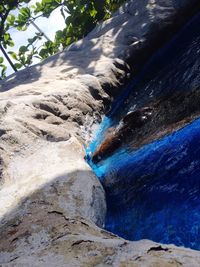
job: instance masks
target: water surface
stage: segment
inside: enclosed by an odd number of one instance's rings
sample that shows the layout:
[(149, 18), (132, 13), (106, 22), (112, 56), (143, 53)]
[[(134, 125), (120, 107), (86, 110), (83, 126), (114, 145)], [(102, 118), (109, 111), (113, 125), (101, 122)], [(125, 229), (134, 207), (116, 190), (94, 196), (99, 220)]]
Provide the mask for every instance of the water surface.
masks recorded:
[[(106, 191), (108, 208), (106, 224), (107, 229), (129, 240), (151, 239), (151, 240), (167, 244), (171, 243), (200, 250), (200, 119), (197, 119), (183, 128), (142, 147), (135, 151), (125, 146), (120, 148), (110, 157), (100, 162), (96, 165), (89, 161), (92, 167), (102, 182)], [(117, 125), (119, 121), (128, 111), (137, 109), (162, 96), (179, 91), (198, 90), (200, 86), (200, 15), (198, 15), (168, 44), (154, 55), (144, 69), (127, 87), (124, 94), (115, 102), (109, 115), (103, 121), (95, 138), (88, 148), (87, 153), (95, 151), (96, 147), (101, 143), (107, 128)]]

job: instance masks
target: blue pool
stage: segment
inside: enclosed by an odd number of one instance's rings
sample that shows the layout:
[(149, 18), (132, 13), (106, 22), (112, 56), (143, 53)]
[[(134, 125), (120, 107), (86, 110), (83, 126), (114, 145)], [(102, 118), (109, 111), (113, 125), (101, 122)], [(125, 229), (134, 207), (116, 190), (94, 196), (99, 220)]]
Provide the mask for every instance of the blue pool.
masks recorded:
[[(125, 145), (113, 153), (110, 157), (95, 164), (88, 158), (89, 163), (101, 181), (106, 191), (108, 209), (105, 228), (120, 236), (130, 240), (150, 239), (157, 242), (188, 247), (200, 250), (200, 120), (198, 118), (181, 129), (166, 136), (143, 146), (136, 150), (132, 150)], [(168, 44), (154, 55), (138, 76), (129, 84), (120, 98), (114, 103), (110, 113), (103, 121), (94, 139), (85, 153), (93, 153), (102, 140), (107, 128), (117, 125), (121, 117), (129, 111), (145, 105), (151, 101), (165, 94), (171, 94), (177, 91), (200, 90), (200, 15), (198, 15)]]

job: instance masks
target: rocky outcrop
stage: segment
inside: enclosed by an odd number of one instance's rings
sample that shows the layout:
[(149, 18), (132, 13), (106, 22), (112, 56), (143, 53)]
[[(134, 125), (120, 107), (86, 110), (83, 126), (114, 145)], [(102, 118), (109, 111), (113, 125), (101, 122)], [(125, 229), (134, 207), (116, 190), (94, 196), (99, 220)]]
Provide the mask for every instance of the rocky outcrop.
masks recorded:
[(200, 266), (200, 256), (198, 252), (171, 246), (161, 246), (150, 241), (129, 242), (119, 238), (99, 228), (103, 226), (106, 209), (105, 196), (103, 189), (100, 183), (84, 160), (84, 144), (88, 142), (95, 127), (112, 101), (122, 91), (122, 86), (130, 76), (130, 70), (139, 70), (155, 49), (159, 47), (168, 39), (194, 14), (199, 10), (199, 1), (189, 1), (139, 0), (129, 2), (122, 8), (109, 20), (101, 24), (82, 40), (70, 46), (63, 52), (48, 59), (41, 64), (28, 68), (13, 75), (1, 82), (0, 118), (1, 122), (0, 137), (0, 180), (1, 184), (0, 199), (1, 232), (0, 237), (0, 265), (5, 266), (121, 266)]

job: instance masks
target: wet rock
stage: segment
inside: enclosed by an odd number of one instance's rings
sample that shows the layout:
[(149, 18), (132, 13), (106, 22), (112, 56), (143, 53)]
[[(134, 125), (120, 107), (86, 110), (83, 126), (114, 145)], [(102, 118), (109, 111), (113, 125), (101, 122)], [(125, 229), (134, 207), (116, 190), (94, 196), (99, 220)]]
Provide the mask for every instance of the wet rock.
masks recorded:
[(113, 154), (119, 147), (124, 146), (129, 150), (135, 150), (142, 146), (160, 138), (183, 127), (200, 116), (200, 91), (198, 87), (194, 90), (189, 92), (177, 92), (172, 95), (168, 95), (150, 103), (148, 107), (144, 107), (130, 112), (121, 119), (118, 125), (114, 128), (108, 129), (108, 134), (104, 140), (97, 149), (92, 156), (92, 160), (96, 163), (103, 159), (104, 159)]
[[(111, 101), (122, 91), (122, 87), (130, 76), (130, 70), (139, 70), (145, 61), (151, 56), (153, 51), (159, 47), (177, 31), (191, 16), (199, 11), (199, 1), (169, 1), (157, 0), (153, 1), (139, 0), (129, 2), (122, 8), (109, 20), (100, 24), (85, 38), (72, 45), (63, 52), (49, 58), (42, 63), (31, 67), (12, 75), (0, 83), (1, 100), (0, 105), (0, 117), (2, 128), (0, 136), (0, 147), (1, 151), (0, 170), (1, 187), (0, 196), (0, 215), (1, 219), (0, 228), (0, 264), (5, 267), (42, 266), (158, 266), (200, 266), (200, 257), (198, 252), (182, 248), (167, 246), (168, 251), (156, 251), (148, 252), (152, 247), (160, 246), (150, 241), (129, 242), (99, 228), (103, 227), (106, 210), (105, 193), (100, 183), (84, 160), (84, 145), (90, 140), (93, 128), (110, 105)], [(136, 113), (130, 114), (137, 117), (137, 129), (144, 127), (148, 122)], [(123, 121), (129, 121), (129, 114)]]
[(95, 164), (96, 163), (105, 158), (111, 155), (120, 147), (125, 144), (128, 145), (128, 141), (129, 141), (135, 138), (135, 135), (139, 129), (143, 127), (151, 118), (152, 112), (153, 109), (149, 107), (145, 107), (143, 108), (129, 112), (126, 116), (121, 119), (118, 126), (114, 129), (108, 129), (108, 136), (97, 149), (92, 156), (92, 160)]

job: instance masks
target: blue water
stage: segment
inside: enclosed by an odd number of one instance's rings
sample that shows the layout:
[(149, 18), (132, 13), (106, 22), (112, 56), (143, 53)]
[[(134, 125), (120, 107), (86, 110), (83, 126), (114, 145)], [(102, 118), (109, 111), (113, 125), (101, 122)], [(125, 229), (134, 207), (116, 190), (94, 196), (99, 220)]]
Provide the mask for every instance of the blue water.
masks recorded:
[[(101, 181), (106, 191), (108, 209), (105, 228), (129, 240), (149, 239), (166, 244), (172, 243), (178, 245), (200, 250), (200, 118), (183, 128), (161, 139), (146, 145), (135, 151), (131, 151), (127, 146), (119, 149), (110, 157), (100, 162), (96, 165), (89, 160), (90, 164)], [(122, 116), (130, 110), (134, 110), (163, 95), (184, 90), (199, 89), (200, 85), (200, 15), (198, 15), (166, 46), (155, 54), (142, 71), (127, 87), (124, 94), (115, 102), (109, 116), (104, 119), (96, 136), (88, 148), (87, 153), (93, 152), (105, 136), (106, 129), (117, 124)]]

